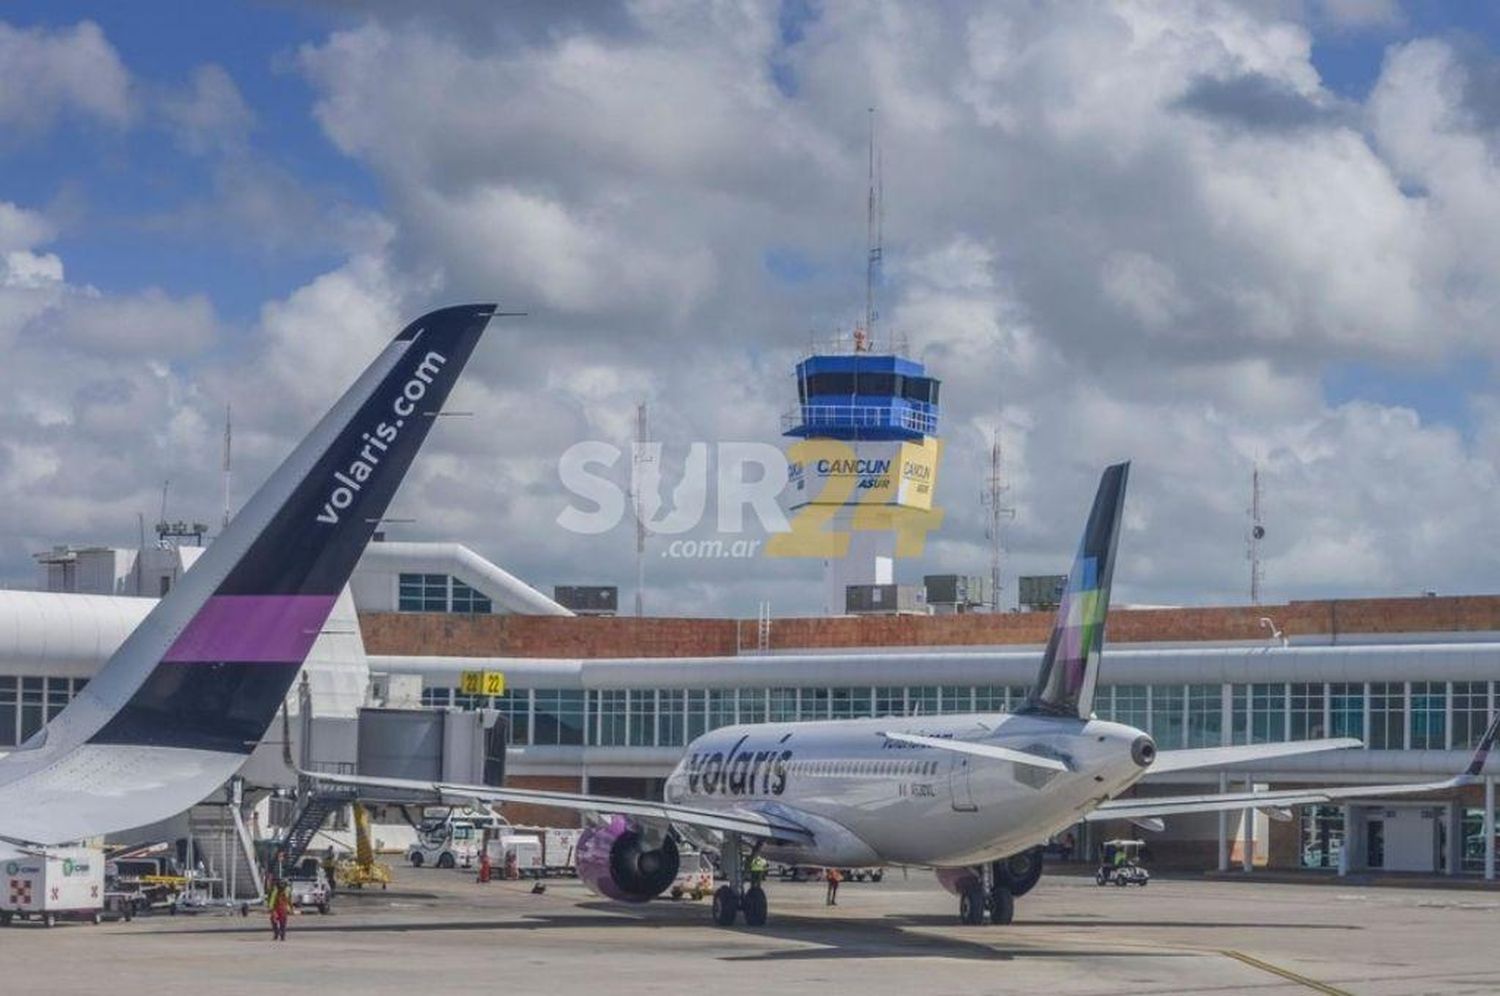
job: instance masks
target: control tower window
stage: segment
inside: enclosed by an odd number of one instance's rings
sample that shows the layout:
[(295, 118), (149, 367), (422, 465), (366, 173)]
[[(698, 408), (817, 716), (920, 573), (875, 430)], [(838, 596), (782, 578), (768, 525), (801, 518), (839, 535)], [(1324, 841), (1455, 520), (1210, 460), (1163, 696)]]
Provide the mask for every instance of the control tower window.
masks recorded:
[(829, 373), (811, 374), (799, 381), (799, 395), (804, 400), (809, 396), (867, 395), (872, 396), (902, 396), (910, 379), (902, 375), (887, 372), (841, 373)]
[(908, 400), (913, 401), (937, 405), (940, 382), (932, 378), (922, 377), (906, 377), (901, 395)]

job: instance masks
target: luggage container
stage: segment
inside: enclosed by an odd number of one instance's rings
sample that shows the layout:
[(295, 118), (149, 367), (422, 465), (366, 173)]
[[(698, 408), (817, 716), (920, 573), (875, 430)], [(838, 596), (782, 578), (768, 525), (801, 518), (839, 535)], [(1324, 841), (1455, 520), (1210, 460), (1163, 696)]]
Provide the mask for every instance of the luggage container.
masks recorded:
[(508, 861), (513, 855), (518, 876), (540, 878), (546, 873), (543, 859), (542, 838), (534, 834), (517, 834), (502, 831), (498, 836), (488, 840), (487, 851), (492, 868), (499, 869), (502, 877), (507, 874)]
[(105, 863), (102, 850), (95, 848), (49, 848), (43, 852), (7, 858), (0, 862), (0, 884), (5, 888), (0, 897), (0, 926), (7, 926), (17, 919), (36, 919), (51, 928), (59, 919), (79, 919), (99, 923), (103, 917)]

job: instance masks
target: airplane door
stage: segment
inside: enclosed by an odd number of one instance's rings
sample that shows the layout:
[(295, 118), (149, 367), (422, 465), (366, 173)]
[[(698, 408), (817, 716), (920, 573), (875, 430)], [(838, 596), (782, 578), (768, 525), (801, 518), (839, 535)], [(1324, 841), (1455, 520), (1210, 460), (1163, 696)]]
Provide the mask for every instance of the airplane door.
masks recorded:
[(952, 807), (955, 811), (970, 812), (978, 810), (974, 801), (970, 782), (971, 760), (970, 756), (954, 753), (950, 767), (950, 785), (952, 801)]

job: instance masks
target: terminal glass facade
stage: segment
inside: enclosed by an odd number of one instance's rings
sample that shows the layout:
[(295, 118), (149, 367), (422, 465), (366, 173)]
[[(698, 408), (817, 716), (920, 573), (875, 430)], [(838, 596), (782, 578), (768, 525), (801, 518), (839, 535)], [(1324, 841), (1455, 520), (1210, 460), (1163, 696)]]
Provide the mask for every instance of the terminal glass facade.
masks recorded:
[(1447, 749), (1447, 683), (1427, 681), (1410, 683), (1410, 702), (1411, 718), (1410, 749), (1435, 750)]
[(1475, 748), (1487, 727), (1493, 711), (1489, 693), (1489, 683), (1481, 681), (1452, 682), (1451, 700), (1452, 704), (1452, 747), (1457, 748)]
[(45, 724), (61, 712), (71, 700), (87, 683), (87, 679), (72, 679), (64, 677), (24, 676), (0, 676), (0, 748), (17, 746), (39, 731)]
[(1187, 686), (1187, 748), (1197, 748), (1222, 745), (1224, 741), (1223, 712), (1223, 687), (1216, 684), (1195, 684)]
[[(1414, 682), (1336, 683), (1172, 684), (1102, 686), (1097, 692), (1096, 715), (1144, 729), (1166, 750), (1332, 737), (1356, 737), (1378, 750), (1472, 748), (1488, 724), (1495, 693), (1494, 682)], [(430, 707), (497, 708), (510, 719), (512, 744), (541, 746), (583, 744), (605, 747), (681, 747), (709, 729), (738, 724), (888, 716), (933, 716), (945, 713), (1006, 711), (1023, 703), (1027, 689), (1019, 686), (794, 686), (763, 688), (575, 690), (510, 688), (504, 697), (461, 696), (452, 688), (425, 688), (422, 703)], [(36, 729), (84, 684), (58, 679), (0, 677), (0, 746), (12, 745)], [(1223, 711), (1226, 698), (1232, 707), (1228, 725)]]
[(1150, 705), (1150, 733), (1160, 749), (1177, 749), (1186, 747), (1186, 685), (1154, 685), (1149, 689)]
[(475, 589), (449, 575), (440, 573), (400, 573), (398, 577), (398, 610), (404, 612), (487, 614), (493, 611), (491, 599)]
[(1325, 736), (1325, 714), (1326, 698), (1324, 683), (1293, 683), (1290, 687), (1290, 740), (1320, 739)]
[(1365, 689), (1363, 683), (1328, 683), (1330, 718), (1329, 734), (1333, 737), (1351, 737), (1363, 740), (1366, 736), (1364, 723), (1365, 709)]
[(1405, 684), (1400, 682), (1371, 682), (1368, 689), (1369, 713), (1369, 726), (1367, 744), (1371, 749), (1405, 749), (1406, 743), (1405, 715), (1406, 689)]

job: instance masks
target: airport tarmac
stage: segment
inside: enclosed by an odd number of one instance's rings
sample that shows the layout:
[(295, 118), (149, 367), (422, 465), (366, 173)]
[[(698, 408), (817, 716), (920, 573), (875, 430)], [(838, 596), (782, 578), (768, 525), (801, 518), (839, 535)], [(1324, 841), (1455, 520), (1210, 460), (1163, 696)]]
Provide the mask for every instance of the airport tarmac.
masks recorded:
[(636, 909), (598, 900), (573, 880), (548, 880), (546, 894), (532, 896), (529, 883), (476, 884), (468, 872), (399, 868), (391, 890), (340, 895), (334, 914), (296, 916), (285, 943), (273, 943), (264, 916), (159, 916), (103, 925), (16, 925), (0, 931), (0, 992), (82, 994), (293, 992), (384, 994), (500, 992), (554, 996), (760, 990), (785, 995), (1041, 992), (1052, 994), (1267, 993), (1492, 993), (1500, 991), (1500, 961), (1493, 942), (1500, 925), (1500, 892), (1273, 884), (1159, 879), (1146, 888), (1098, 888), (1087, 877), (1049, 876), (1017, 906), (1017, 922), (1007, 927), (957, 925), (956, 904), (926, 873), (893, 871), (882, 884), (845, 883), (837, 909), (823, 905), (823, 885), (771, 883), (772, 922), (761, 930), (710, 926), (707, 902), (656, 902)]

